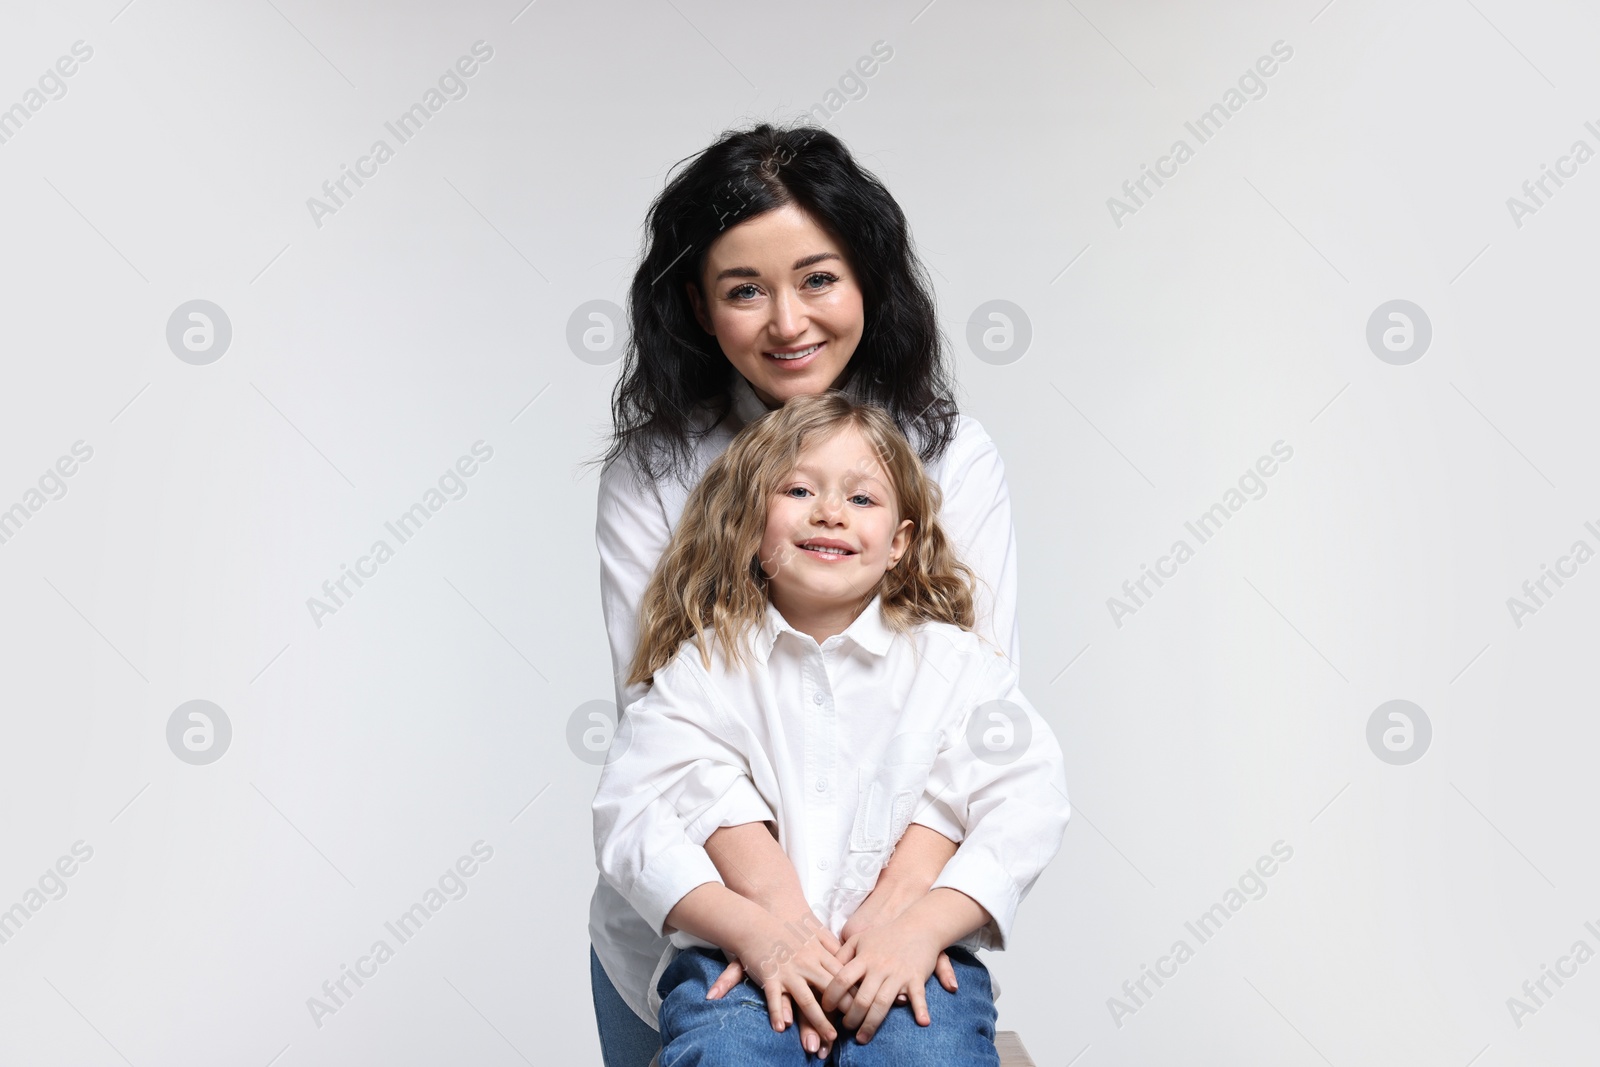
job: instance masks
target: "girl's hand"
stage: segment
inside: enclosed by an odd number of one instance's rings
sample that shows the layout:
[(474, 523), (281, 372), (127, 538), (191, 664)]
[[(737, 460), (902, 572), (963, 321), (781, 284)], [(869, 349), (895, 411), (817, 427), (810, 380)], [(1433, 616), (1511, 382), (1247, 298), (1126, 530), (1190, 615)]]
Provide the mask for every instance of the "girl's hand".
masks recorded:
[(822, 993), (821, 1008), (832, 1012), (856, 986), (842, 1021), (845, 1030), (855, 1030), (857, 1042), (867, 1044), (902, 993), (920, 1026), (931, 1025), (925, 997), (925, 985), (942, 953), (938, 931), (921, 921), (914, 911), (855, 935), (845, 942), (839, 955), (845, 962)]
[(840, 944), (827, 928), (815, 922), (815, 931), (803, 942), (798, 941), (797, 927), (771, 917), (729, 946), (729, 953), (734, 959), (708, 991), (707, 999), (719, 999), (737, 984), (741, 971), (764, 990), (772, 1029), (781, 1032), (796, 1021), (794, 1007), (799, 1009), (802, 1046), (809, 1052), (825, 1057), (837, 1037), (837, 1030), (819, 1005), (811, 987), (826, 988), (842, 964), (835, 954)]
[[(744, 968), (739, 959), (733, 958), (708, 991), (707, 999), (720, 999), (738, 985), (744, 975)], [(803, 1016), (798, 1022), (799, 1034), (803, 1047), (815, 1053), (819, 1059), (826, 1059), (831, 1049), (831, 1039), (825, 1041), (812, 1023)], [(825, 927), (819, 937), (825, 948), (836, 955), (841, 944)], [(791, 999), (785, 994), (785, 1019), (792, 1019)]]

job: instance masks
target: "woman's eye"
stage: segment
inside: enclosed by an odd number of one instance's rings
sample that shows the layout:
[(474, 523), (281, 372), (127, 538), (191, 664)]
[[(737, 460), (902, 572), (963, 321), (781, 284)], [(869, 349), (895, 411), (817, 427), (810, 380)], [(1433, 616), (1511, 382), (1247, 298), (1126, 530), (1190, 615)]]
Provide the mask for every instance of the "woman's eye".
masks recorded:
[(746, 283), (730, 290), (727, 294), (729, 298), (741, 300), (746, 299), (750, 299), (759, 294), (754, 284)]
[[(836, 276), (823, 272), (819, 272), (808, 276), (804, 283), (811, 288), (822, 288), (838, 280)], [(818, 282), (813, 286), (812, 282)]]

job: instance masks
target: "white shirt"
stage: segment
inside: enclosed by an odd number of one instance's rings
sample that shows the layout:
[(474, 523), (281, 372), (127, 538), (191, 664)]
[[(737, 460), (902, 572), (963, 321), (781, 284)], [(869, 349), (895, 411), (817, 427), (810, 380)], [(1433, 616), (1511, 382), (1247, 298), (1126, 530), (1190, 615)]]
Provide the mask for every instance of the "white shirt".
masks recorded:
[[(656, 675), (649, 693), (629, 707), (614, 738), (594, 802), (596, 851), (601, 872), (660, 936), (670, 910), (696, 885), (722, 881), (702, 844), (720, 824), (773, 820), (812, 909), (837, 935), (871, 889), (899, 838), (914, 820), (961, 842), (934, 885), (955, 888), (984, 906), (993, 921), (962, 943), (974, 948), (1004, 948), (1017, 907), (1060, 844), (1069, 816), (1061, 752), (1052, 731), (1017, 688), (1015, 672), (1002, 654), (970, 632), (946, 623), (922, 623), (903, 635), (888, 628), (877, 597), (847, 629), (821, 643), (795, 629), (769, 604), (763, 625), (747, 638), (751, 655), (742, 667), (715, 648), (709, 670), (691, 641)], [(659, 1010), (654, 983), (679, 948), (706, 943), (676, 931), (647, 977), (647, 1009)]]
[[(637, 618), (646, 585), (681, 516), (689, 491), (708, 465), (725, 450), (742, 427), (768, 411), (743, 377), (734, 373), (730, 414), (707, 434), (693, 440), (692, 460), (684, 482), (670, 479), (639, 487), (631, 461), (619, 457), (604, 466), (600, 478), (596, 531), (603, 614), (611, 649), (618, 715), (645, 692), (644, 685), (623, 686), (637, 639)], [(1014, 667), (1021, 663), (1016, 607), (1017, 553), (1008, 491), (999, 452), (978, 422), (961, 415), (952, 443), (926, 470), (943, 491), (939, 521), (962, 559), (978, 576), (975, 598), (977, 629), (1007, 654)], [(666, 943), (602, 876), (592, 899), (588, 932), (600, 963), (623, 998), (653, 1028), (656, 1024), (645, 980), (662, 955)], [(846, 386), (844, 392), (859, 399), (859, 391)]]

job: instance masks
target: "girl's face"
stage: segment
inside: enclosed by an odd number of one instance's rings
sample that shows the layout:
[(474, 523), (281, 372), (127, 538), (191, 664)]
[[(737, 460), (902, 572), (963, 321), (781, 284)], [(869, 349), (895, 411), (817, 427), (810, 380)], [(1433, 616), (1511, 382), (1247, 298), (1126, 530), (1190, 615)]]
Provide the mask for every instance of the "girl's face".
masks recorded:
[(858, 607), (906, 551), (910, 543), (912, 520), (900, 518), (897, 496), (887, 474), (865, 438), (854, 426), (843, 427), (825, 440), (810, 443), (801, 452), (795, 468), (769, 500), (767, 521), (759, 555), (774, 606), (792, 623)]
[(687, 285), (699, 325), (716, 337), (724, 354), (769, 408), (776, 408), (794, 396), (821, 393), (839, 383), (861, 337), (864, 325), (863, 297), (842, 247), (798, 205), (788, 204), (733, 226), (709, 247), (699, 286)]

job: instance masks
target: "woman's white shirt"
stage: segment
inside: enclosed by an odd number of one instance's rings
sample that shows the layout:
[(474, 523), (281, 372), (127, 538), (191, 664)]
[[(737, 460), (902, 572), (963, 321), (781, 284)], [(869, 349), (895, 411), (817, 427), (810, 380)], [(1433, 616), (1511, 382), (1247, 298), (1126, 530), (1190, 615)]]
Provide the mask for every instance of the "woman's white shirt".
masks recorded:
[[(645, 685), (624, 686), (637, 639), (637, 617), (647, 583), (682, 514), (691, 486), (745, 425), (768, 411), (744, 378), (734, 374), (729, 414), (705, 435), (694, 440), (692, 459), (684, 478), (639, 484), (632, 461), (624, 456), (605, 464), (600, 477), (596, 530), (603, 614), (611, 651), (618, 716), (645, 692)], [(975, 571), (977, 630), (1005, 653), (1014, 669), (1020, 669), (1020, 643), (1016, 610), (1017, 552), (1004, 466), (995, 445), (977, 421), (962, 415), (947, 450), (926, 468), (942, 492), (940, 523), (962, 560)], [(623, 998), (653, 1027), (656, 1015), (647, 1008), (649, 992), (630, 980), (643, 960), (659, 961), (665, 942), (606, 880), (600, 877), (591, 903), (590, 934), (598, 959)], [(848, 385), (843, 391), (861, 400), (859, 392)]]
[[(1004, 948), (1018, 905), (1059, 847), (1069, 814), (1061, 752), (1053, 733), (1017, 688), (1015, 672), (1003, 654), (975, 634), (945, 623), (921, 623), (905, 634), (891, 630), (876, 598), (846, 630), (820, 643), (795, 629), (772, 606), (749, 640), (746, 664), (731, 663), (717, 647), (707, 668), (696, 645), (687, 642), (620, 722), (594, 801), (596, 851), (601, 872), (660, 936), (670, 910), (697, 885), (722, 881), (702, 845), (720, 824), (773, 821), (813, 911), (837, 935), (865, 897), (910, 822), (928, 825), (962, 844), (933, 885), (957, 889), (985, 907), (993, 921), (962, 943), (973, 948)], [(647, 1010), (660, 1009), (653, 982), (679, 948), (706, 943), (677, 931), (646, 973), (642, 958), (623, 979), (628, 986), (645, 984)]]

